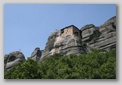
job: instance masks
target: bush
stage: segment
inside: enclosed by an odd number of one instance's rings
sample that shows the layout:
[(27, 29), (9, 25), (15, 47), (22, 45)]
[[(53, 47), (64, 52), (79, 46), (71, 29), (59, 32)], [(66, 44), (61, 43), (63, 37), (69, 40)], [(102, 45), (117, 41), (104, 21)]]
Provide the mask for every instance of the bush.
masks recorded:
[(79, 56), (73, 54), (68, 56), (62, 56), (58, 54), (56, 54), (47, 58), (43, 61), (39, 63), (31, 59), (29, 59), (23, 63), (18, 65), (13, 69), (9, 71), (5, 71), (5, 79), (115, 79), (116, 77), (116, 50), (112, 50), (108, 52), (107, 51), (99, 50), (95, 50), (92, 52), (87, 54), (83, 54)]

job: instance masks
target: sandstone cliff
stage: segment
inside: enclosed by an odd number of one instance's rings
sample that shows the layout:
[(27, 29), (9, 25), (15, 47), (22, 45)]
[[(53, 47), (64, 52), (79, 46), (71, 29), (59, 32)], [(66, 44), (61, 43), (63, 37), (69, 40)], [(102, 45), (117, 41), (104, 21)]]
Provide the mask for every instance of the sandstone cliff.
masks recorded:
[(57, 30), (59, 31), (53, 33), (49, 36), (48, 41), (46, 44), (46, 46), (43, 52), (42, 51), (42, 55), (41, 59), (45, 57), (49, 57), (47, 56), (52, 55), (56, 53), (63, 55), (75, 54), (79, 55), (77, 54), (81, 54), (85, 52), (85, 51), (82, 45), (81, 31), (76, 27), (73, 25), (66, 27), (60, 30)]
[[(79, 30), (76, 26), (72, 25), (68, 26), (57, 31), (52, 33), (49, 37), (44, 50), (40, 50), (40, 48), (36, 48), (33, 52), (30, 58), (31, 58), (37, 61), (37, 62), (44, 59), (45, 58), (49, 57), (49, 56), (57, 53), (62, 55), (77, 54), (77, 55), (86, 53), (91, 52), (91, 49), (101, 49), (108, 50), (112, 48), (116, 48), (116, 16), (114, 16), (105, 22), (105, 23), (100, 26), (96, 26), (92, 24), (86, 25)], [(19, 62), (23, 62), (25, 59), (25, 58), (22, 52), (16, 51), (17, 52), (13, 52), (7, 55), (5, 55), (4, 60), (4, 65), (5, 69), (9, 69), (15, 65)]]
[(57, 53), (61, 54), (61, 55), (78, 54), (76, 55), (81, 54), (91, 52), (91, 49), (101, 49), (108, 50), (112, 48), (116, 48), (116, 16), (113, 17), (107, 21), (102, 25), (97, 27), (96, 26), (92, 24), (86, 25), (79, 30), (76, 26), (72, 25), (64, 28), (55, 32), (50, 35), (46, 44), (46, 46), (43, 52), (42, 53), (41, 59), (42, 59), (49, 56), (54, 54)]
[(93, 25), (92, 24), (88, 25), (85, 26), (81, 28), (82, 34), (82, 42), (85, 47), (86, 51), (88, 52), (92, 51), (89, 49), (93, 48), (98, 49), (103, 49), (108, 50), (112, 48), (116, 48), (116, 16), (113, 17), (107, 21), (102, 25), (98, 27), (96, 27)]
[(30, 58), (38, 62), (40, 59), (41, 55), (41, 51), (39, 47), (35, 48), (35, 49), (32, 53)]

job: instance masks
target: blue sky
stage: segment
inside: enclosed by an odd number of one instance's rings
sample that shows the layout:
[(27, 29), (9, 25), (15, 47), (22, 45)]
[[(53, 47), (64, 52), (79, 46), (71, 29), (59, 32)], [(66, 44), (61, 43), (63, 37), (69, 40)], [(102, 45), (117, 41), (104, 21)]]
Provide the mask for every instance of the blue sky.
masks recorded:
[(104, 22), (114, 16), (116, 16), (116, 5), (114, 4), (71, 4), (5, 4), (4, 7), (4, 54), (7, 54), (14, 51), (22, 51), (26, 58), (29, 57), (36, 47), (40, 47), (41, 51), (42, 50), (44, 49), (48, 38), (51, 33), (52, 31), (53, 33), (56, 29), (58, 30), (65, 27), (70, 25), (74, 25), (79, 28), (79, 29), (85, 25), (89, 24), (93, 24), (96, 26), (102, 25)]

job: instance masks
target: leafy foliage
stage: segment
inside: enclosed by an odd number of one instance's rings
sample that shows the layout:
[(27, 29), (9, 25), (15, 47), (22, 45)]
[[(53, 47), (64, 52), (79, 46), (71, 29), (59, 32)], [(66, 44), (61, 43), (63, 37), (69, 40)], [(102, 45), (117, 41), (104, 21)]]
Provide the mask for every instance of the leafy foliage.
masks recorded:
[(116, 50), (112, 50), (108, 52), (107, 51), (99, 50), (95, 50), (92, 52), (87, 54), (83, 54), (78, 56), (73, 54), (71, 55), (66, 56), (62, 56), (58, 54), (53, 55), (43, 61), (39, 63), (31, 59), (29, 59), (23, 63), (22, 64), (18, 64), (15, 68), (9, 71), (5, 71), (5, 79), (115, 79), (116, 77)]

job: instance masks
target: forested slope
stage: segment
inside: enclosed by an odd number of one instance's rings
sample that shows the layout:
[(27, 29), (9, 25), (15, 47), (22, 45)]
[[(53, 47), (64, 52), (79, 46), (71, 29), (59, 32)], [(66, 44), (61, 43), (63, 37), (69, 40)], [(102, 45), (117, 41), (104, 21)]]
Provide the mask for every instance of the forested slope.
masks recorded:
[(29, 59), (21, 64), (18, 64), (16, 67), (9, 71), (5, 71), (5, 79), (116, 79), (116, 50), (113, 49), (109, 51), (97, 50), (93, 50), (93, 52), (87, 54), (83, 54), (78, 56), (74, 54), (66, 56), (62, 56), (58, 54), (53, 55), (46, 59), (38, 63), (35, 61), (31, 59)]

